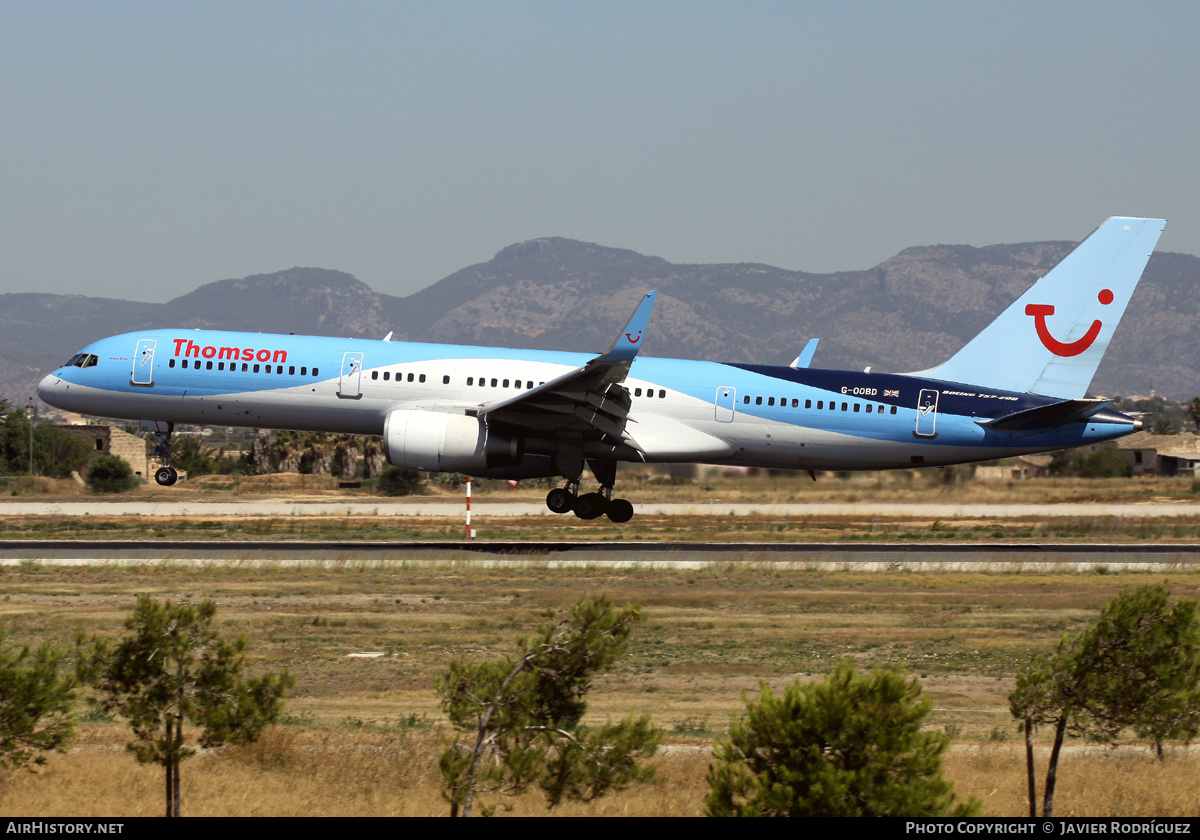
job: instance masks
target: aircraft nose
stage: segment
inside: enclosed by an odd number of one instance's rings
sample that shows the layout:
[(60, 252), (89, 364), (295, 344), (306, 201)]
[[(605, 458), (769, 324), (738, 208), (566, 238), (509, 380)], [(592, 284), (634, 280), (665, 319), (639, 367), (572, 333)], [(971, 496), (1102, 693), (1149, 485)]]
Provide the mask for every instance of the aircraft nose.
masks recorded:
[(42, 379), (37, 385), (36, 390), (38, 397), (44, 402), (53, 405), (53, 397), (60, 390), (61, 380), (53, 374), (49, 374)]

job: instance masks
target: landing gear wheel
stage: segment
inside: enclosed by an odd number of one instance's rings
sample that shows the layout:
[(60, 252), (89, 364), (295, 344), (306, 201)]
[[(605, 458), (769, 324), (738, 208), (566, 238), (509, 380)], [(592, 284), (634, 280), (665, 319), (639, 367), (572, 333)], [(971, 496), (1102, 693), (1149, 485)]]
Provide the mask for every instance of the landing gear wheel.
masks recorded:
[(550, 491), (546, 498), (546, 504), (549, 510), (557, 514), (562, 514), (567, 513), (574, 509), (576, 501), (575, 497), (568, 491), (562, 488), (557, 488)]
[(592, 520), (603, 515), (610, 504), (603, 494), (598, 493), (589, 493), (579, 497), (575, 501), (575, 515), (581, 519)]
[(163, 467), (156, 471), (155, 478), (156, 482), (162, 486), (170, 486), (175, 484), (178, 479), (178, 475), (175, 469), (168, 467)]
[(606, 512), (609, 519), (615, 523), (623, 523), (627, 522), (632, 518), (634, 511), (632, 504), (628, 500), (622, 499), (613, 499), (609, 501)]

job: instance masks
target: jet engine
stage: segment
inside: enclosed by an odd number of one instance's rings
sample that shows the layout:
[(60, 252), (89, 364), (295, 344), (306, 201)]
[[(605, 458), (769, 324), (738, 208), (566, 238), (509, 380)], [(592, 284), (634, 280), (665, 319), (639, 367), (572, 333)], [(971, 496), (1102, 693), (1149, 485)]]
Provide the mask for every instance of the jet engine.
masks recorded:
[(422, 410), (396, 409), (386, 417), (384, 429), (384, 450), (388, 462), (397, 467), (442, 472), (504, 467), (520, 465), (523, 455), (523, 441), (521, 436), (498, 434), (481, 418)]

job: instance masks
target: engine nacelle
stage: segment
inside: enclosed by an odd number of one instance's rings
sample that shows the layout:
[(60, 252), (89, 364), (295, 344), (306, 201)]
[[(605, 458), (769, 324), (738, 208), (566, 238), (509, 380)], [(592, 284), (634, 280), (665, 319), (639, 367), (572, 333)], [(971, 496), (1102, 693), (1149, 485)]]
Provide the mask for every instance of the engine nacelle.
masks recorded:
[(457, 472), (520, 465), (523, 455), (523, 440), (518, 436), (496, 434), (481, 418), (421, 410), (397, 409), (386, 417), (384, 431), (384, 451), (388, 462), (397, 467), (440, 472), (453, 471)]

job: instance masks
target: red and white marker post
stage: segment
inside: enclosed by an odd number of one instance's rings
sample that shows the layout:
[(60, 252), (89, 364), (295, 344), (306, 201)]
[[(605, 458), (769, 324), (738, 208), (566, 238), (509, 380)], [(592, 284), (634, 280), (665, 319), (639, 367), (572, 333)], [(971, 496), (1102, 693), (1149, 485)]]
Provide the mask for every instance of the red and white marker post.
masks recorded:
[(466, 479), (466, 515), (464, 540), (468, 541), (472, 538), (471, 521), (471, 479), (468, 475)]

